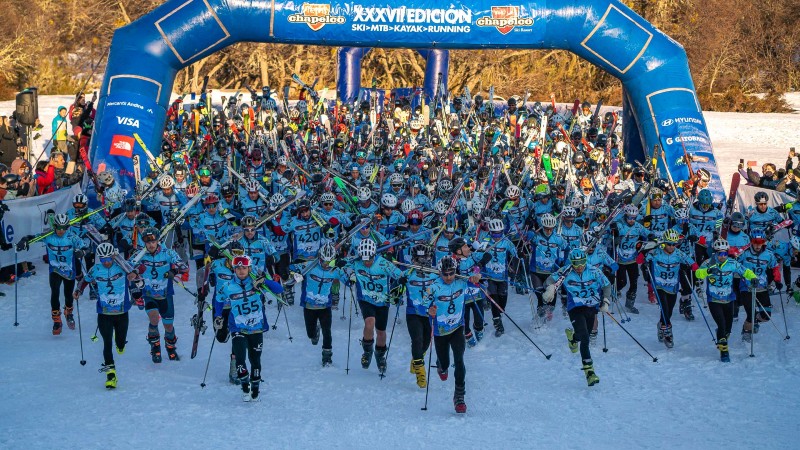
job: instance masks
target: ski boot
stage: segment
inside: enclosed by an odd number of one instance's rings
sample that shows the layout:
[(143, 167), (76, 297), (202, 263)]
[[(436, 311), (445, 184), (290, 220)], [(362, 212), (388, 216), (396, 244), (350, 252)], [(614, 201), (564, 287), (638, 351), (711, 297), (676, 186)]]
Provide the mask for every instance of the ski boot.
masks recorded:
[(576, 353), (578, 351), (579, 347), (579, 341), (575, 341), (574, 338), (574, 333), (573, 329), (569, 328), (568, 327), (565, 331), (567, 339), (568, 339), (568, 344), (569, 348), (572, 353)]
[(632, 314), (639, 314), (639, 311), (634, 305), (636, 293), (634, 292), (628, 291), (626, 295), (626, 300), (625, 307), (628, 312)]
[(250, 383), (250, 402), (258, 402), (260, 393), (260, 381), (261, 381), (260, 377), (256, 378), (254, 376)]
[(362, 340), (361, 341), (363, 352), (361, 360), (362, 368), (367, 370), (370, 366), (374, 350), (373, 349), (374, 340)]
[(495, 336), (498, 337), (502, 336), (504, 333), (504, 328), (501, 317), (495, 317), (497, 318), (493, 318), (493, 324), (495, 328)]
[(593, 369), (593, 365), (592, 360), (584, 360), (582, 369), (585, 374), (588, 386), (593, 386), (600, 382), (599, 377), (595, 373)]
[(672, 329), (671, 325), (667, 325), (669, 326), (662, 326), (664, 343), (667, 348), (673, 348), (674, 344), (673, 340)]
[(657, 337), (659, 342), (664, 342), (664, 332), (665, 328), (660, 321), (657, 324)]
[(322, 351), (322, 366), (324, 367), (328, 367), (332, 365), (332, 349), (327, 349), (323, 348)]
[(453, 401), (455, 410), (457, 414), (463, 414), (467, 412), (467, 406), (464, 401), (465, 391), (465, 386), (456, 386), (454, 393)]
[(284, 291), (282, 294), (282, 298), (285, 303), (290, 306), (294, 304), (294, 287), (295, 286), (291, 285), (290, 286), (286, 286)]
[(420, 388), (424, 389), (426, 386), (426, 373), (424, 363), (424, 359), (419, 359), (417, 360), (412, 360), (412, 372), (416, 377), (416, 383)]
[(75, 328), (75, 322), (73, 312), (73, 307), (65, 307), (64, 310), (64, 316), (67, 323), (67, 325), (70, 330), (74, 330)]
[(693, 314), (693, 309), (692, 305), (691, 300), (688, 296), (683, 296), (680, 301), (680, 309), (684, 316), (687, 321), (691, 321), (695, 320), (695, 316)]
[(162, 361), (160, 341), (160, 335), (156, 334), (148, 334), (147, 341), (150, 343), (151, 349), (150, 351), (153, 363), (161, 363)]
[(311, 344), (317, 346), (319, 341), (321, 329), (319, 325), (319, 323), (316, 328), (315, 336), (311, 338)]
[(746, 343), (750, 343), (752, 340), (752, 332), (751, 330), (747, 330), (743, 328), (742, 331), (741, 335), (742, 337), (742, 341)]
[[(412, 375), (413, 374), (415, 373), (414, 366), (414, 362), (413, 355), (411, 361), (410, 359), (409, 371)], [(424, 356), (423, 359), (424, 361)]]
[(476, 346), (477, 344), (477, 340), (473, 333), (471, 332), (465, 336), (466, 340), (467, 346), (471, 348)]
[(244, 402), (249, 402), (252, 400), (250, 388), (250, 377), (246, 367), (242, 366), (237, 366), (237, 375), (243, 394), (242, 398)]
[(758, 334), (760, 326), (760, 324), (758, 320), (753, 324), (753, 330), (752, 328), (753, 334)]
[(52, 310), (52, 318), (53, 322), (52, 333), (54, 335), (60, 335), (62, 330), (61, 314), (60, 310)]
[(175, 336), (173, 330), (172, 337), (170, 337), (170, 333), (165, 334), (165, 346), (167, 350), (169, 360), (175, 361), (179, 361), (180, 359), (179, 355), (177, 354), (176, 349), (177, 336)]
[(331, 294), (332, 302), (332, 310), (338, 310), (340, 300), (340, 296), (339, 293), (333, 293)]
[(537, 315), (539, 318), (543, 318), (546, 316), (547, 310), (547, 306), (545, 305), (541, 305), (537, 307)]
[(597, 330), (593, 330), (589, 332), (590, 345), (594, 346), (596, 343), (598, 335), (598, 331)]
[(484, 335), (484, 333), (483, 329), (479, 330), (476, 329), (474, 332), (477, 342), (479, 342), (483, 339)]
[(655, 292), (652, 286), (652, 284), (648, 283), (647, 285), (648, 295), (648, 299), (651, 304), (656, 304), (657, 300)]
[(720, 362), (730, 362), (730, 357), (729, 355), (727, 339), (722, 337), (717, 343), (717, 347), (720, 352)]
[(448, 368), (446, 367), (441, 367), (441, 365), (438, 359), (438, 357), (436, 363), (437, 373), (441, 381), (446, 381), (448, 378)]
[(101, 369), (100, 367), (99, 372), (106, 373), (106, 377), (105, 386), (108, 389), (115, 389), (117, 385), (117, 380), (115, 368), (115, 364), (101, 364)]
[(388, 349), (387, 347), (379, 347), (375, 346), (375, 358), (377, 367), (380, 375), (382, 376), (386, 373), (387, 365), (386, 357)]
[(240, 382), (238, 377), (235, 356), (231, 354), (230, 358), (229, 371), (229, 382), (232, 384), (239, 384)]

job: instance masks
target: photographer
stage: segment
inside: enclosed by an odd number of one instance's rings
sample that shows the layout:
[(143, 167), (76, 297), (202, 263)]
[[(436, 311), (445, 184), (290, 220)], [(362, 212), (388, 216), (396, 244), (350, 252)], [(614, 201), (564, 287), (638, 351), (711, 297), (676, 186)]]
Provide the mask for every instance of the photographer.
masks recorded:
[(56, 170), (63, 171), (66, 165), (66, 161), (63, 153), (59, 152), (52, 152), (49, 162), (40, 161), (37, 165), (36, 171), (37, 195), (42, 195), (53, 192), (58, 189), (57, 183)]
[(19, 180), (17, 192), (17, 198), (21, 198), (33, 196), (36, 192), (35, 181), (34, 181), (30, 163), (23, 159), (17, 158), (12, 164), (10, 173), (15, 174), (19, 176)]

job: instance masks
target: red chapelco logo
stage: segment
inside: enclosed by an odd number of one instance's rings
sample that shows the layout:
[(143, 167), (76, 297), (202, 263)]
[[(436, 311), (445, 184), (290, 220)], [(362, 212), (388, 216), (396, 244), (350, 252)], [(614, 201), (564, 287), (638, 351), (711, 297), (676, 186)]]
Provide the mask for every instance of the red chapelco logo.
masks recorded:
[(111, 145), (109, 151), (109, 155), (120, 156), (131, 158), (133, 153), (134, 143), (135, 141), (133, 137), (126, 136), (122, 135), (114, 135), (112, 139)]
[(519, 17), (519, 6), (491, 6), (491, 16), (480, 17), (476, 22), (476, 25), (482, 27), (494, 27), (503, 35), (508, 34), (514, 27), (533, 26), (533, 18), (525, 18)]
[(331, 15), (331, 4), (302, 3), (301, 13), (292, 14), (288, 18), (289, 23), (304, 23), (315, 32), (318, 31), (327, 24), (345, 24), (346, 18), (342, 16), (337, 16)]

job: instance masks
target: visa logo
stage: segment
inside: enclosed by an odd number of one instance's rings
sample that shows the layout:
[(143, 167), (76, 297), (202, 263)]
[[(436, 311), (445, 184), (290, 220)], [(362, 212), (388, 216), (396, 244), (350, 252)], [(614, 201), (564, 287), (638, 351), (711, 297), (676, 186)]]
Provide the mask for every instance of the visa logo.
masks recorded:
[(119, 125), (125, 125), (133, 127), (138, 128), (140, 127), (140, 123), (138, 119), (117, 116), (117, 120)]

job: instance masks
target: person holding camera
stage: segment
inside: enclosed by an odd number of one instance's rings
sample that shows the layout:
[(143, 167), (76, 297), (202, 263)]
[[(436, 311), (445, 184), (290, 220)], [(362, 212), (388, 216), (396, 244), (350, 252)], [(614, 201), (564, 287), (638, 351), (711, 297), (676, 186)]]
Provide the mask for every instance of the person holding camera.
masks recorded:
[(63, 152), (53, 152), (50, 157), (50, 161), (44, 164), (44, 161), (40, 161), (37, 165), (37, 176), (36, 180), (37, 186), (37, 191), (38, 195), (42, 195), (53, 192), (58, 189), (56, 171), (63, 171), (66, 165), (66, 160)]

